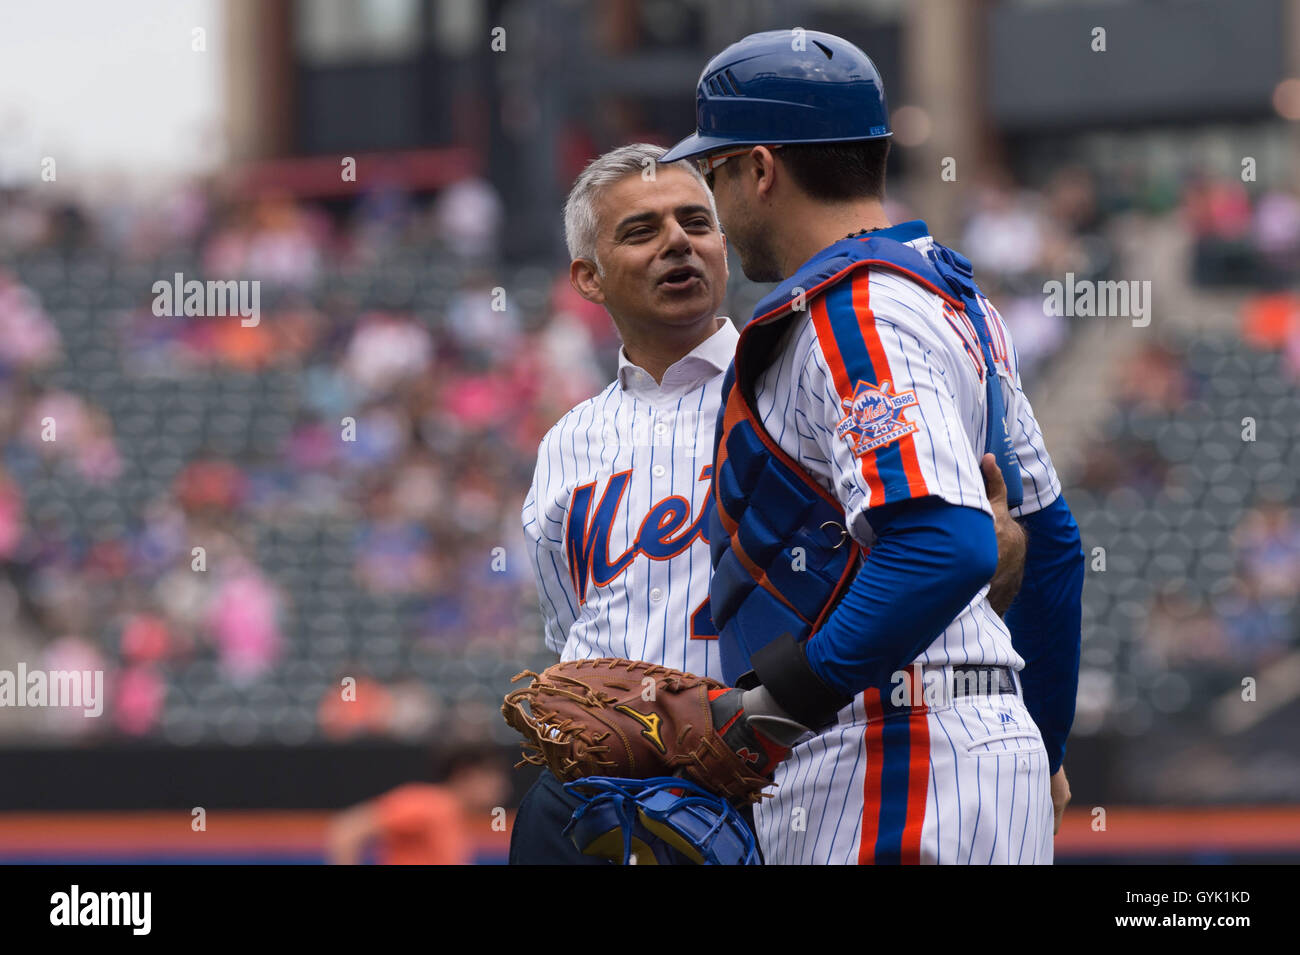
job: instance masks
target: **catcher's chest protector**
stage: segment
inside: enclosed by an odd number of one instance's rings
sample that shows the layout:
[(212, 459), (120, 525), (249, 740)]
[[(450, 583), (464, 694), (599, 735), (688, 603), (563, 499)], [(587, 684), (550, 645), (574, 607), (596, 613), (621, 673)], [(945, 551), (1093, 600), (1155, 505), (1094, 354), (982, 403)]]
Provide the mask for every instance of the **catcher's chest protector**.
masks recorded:
[(786, 631), (805, 640), (851, 577), (861, 549), (846, 533), (844, 509), (772, 441), (734, 380), (737, 367), (734, 363), (723, 382), (724, 399), (714, 457), (714, 506), (711, 510), (709, 537), (714, 572), (710, 585), (710, 608), (718, 634), (724, 681), (732, 686), (749, 667), (749, 659), (756, 650)]
[[(755, 409), (754, 382), (772, 360), (775, 347), (800, 302), (807, 304), (861, 267), (889, 268), (936, 292), (982, 327), (981, 319), (968, 307), (978, 294), (966, 271), (961, 270), (962, 258), (937, 245), (931, 258), (891, 238), (864, 238), (837, 242), (828, 255), (786, 280), (763, 301), (741, 333), (734, 361), (725, 378), (714, 452), (714, 504), (708, 520), (713, 573), (709, 604), (718, 633), (724, 681), (733, 685), (749, 668), (751, 654), (785, 632), (803, 641), (820, 626), (854, 576), (864, 549), (848, 534), (843, 506), (770, 438)], [(990, 392), (997, 391), (997, 406), (990, 402), (990, 444), (1007, 444), (995, 375), (990, 375)], [(856, 316), (834, 315), (831, 322), (856, 321)], [(801, 299), (790, 294), (796, 287), (808, 290)]]

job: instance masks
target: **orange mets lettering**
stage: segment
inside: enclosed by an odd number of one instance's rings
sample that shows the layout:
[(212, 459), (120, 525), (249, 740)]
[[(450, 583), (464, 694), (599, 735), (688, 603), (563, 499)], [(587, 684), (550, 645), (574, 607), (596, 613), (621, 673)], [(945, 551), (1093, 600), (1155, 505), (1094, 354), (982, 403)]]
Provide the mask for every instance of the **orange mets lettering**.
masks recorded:
[[(580, 605), (585, 605), (589, 583), (599, 587), (608, 585), (631, 564), (636, 557), (643, 554), (653, 560), (667, 560), (685, 551), (697, 537), (708, 543), (707, 522), (712, 495), (695, 520), (687, 526), (691, 510), (689, 500), (679, 495), (669, 496), (655, 504), (645, 516), (630, 547), (616, 558), (610, 559), (609, 546), (615, 520), (632, 475), (631, 469), (611, 475), (592, 514), (592, 506), (597, 481), (575, 487), (571, 496), (566, 529), (566, 556), (574, 591)], [(712, 467), (706, 466), (697, 481), (711, 480)]]

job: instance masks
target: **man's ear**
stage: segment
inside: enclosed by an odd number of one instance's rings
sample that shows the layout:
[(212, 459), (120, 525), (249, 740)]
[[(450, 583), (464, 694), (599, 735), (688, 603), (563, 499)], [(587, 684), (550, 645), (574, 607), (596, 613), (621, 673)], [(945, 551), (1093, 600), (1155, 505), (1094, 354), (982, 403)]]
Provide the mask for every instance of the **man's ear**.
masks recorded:
[(594, 262), (586, 259), (573, 259), (570, 265), (570, 282), (573, 288), (585, 299), (596, 304), (604, 304), (605, 297)]
[(729, 280), (728, 252), (726, 234), (720, 231), (719, 234), (722, 244), (723, 257), (722, 261), (724, 272), (724, 282)]
[(759, 198), (769, 198), (775, 184), (776, 168), (776, 161), (773, 152), (765, 146), (754, 146), (749, 155), (753, 161), (753, 171), (755, 190)]

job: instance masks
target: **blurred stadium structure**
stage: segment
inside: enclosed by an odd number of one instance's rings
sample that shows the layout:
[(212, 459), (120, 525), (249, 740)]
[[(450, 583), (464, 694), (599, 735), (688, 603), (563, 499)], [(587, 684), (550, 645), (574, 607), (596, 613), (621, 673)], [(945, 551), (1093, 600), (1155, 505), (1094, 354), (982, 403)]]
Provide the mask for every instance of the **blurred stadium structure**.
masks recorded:
[[(143, 201), (74, 199), (51, 184), (4, 182), (0, 215), (0, 668), (104, 669), (109, 685), (102, 719), (60, 709), (0, 709), (0, 808), (30, 815), (0, 817), (0, 858), (130, 857), (131, 839), (76, 835), (36, 810), (334, 809), (420, 773), (429, 739), (513, 739), (496, 710), (511, 674), (548, 663), (518, 520), (540, 436), (562, 413), (612, 377), (618, 343), (606, 314), (568, 289), (558, 213), (569, 182), (594, 154), (627, 141), (672, 142), (690, 126), (693, 83), (709, 54), (748, 31), (800, 24), (843, 34), (869, 51), (884, 73), (896, 124), (890, 199), (894, 221), (919, 216), (968, 256), (1010, 325), (1089, 554), (1078, 718), (1067, 761), (1076, 802), (1059, 851), (1067, 858), (1300, 858), (1300, 208), (1300, 0), (1149, 3), (900, 1), (707, 4), (693, 0), (475, 2), (471, 0), (239, 1), (226, 6), (226, 167)], [(152, 284), (174, 277), (261, 280), (261, 320), (155, 317)], [(1150, 281), (1152, 320), (1048, 316), (1043, 283), (1075, 279)], [(1091, 807), (1272, 805), (1271, 814), (1197, 815), (1176, 838), (1143, 843), (1152, 815), (1103, 844), (1089, 827)], [(232, 858), (313, 858), (315, 815), (288, 828), (252, 826)], [(742, 321), (764, 289), (746, 284), (733, 262), (729, 314)], [(136, 857), (189, 858), (174, 834)], [(180, 786), (198, 754), (210, 769), (202, 786)], [(358, 678), (358, 703), (339, 702), (341, 677)], [(357, 158), (356, 182), (339, 178), (343, 156)], [(1244, 678), (1257, 681), (1257, 702), (1240, 703)], [(1106, 27), (1106, 52), (1089, 49), (1096, 25)], [(58, 421), (58, 441), (41, 440), (44, 419)], [(206, 572), (192, 570), (195, 546), (206, 549)], [(956, 181), (939, 173), (956, 156)]]

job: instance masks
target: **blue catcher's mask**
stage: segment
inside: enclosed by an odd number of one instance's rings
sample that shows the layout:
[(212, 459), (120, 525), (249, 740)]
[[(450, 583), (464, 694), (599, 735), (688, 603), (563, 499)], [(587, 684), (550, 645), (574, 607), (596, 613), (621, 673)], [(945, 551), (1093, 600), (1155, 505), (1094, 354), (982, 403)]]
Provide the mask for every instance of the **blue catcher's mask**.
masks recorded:
[(754, 834), (744, 819), (729, 802), (689, 780), (677, 777), (659, 777), (643, 780), (606, 777), (589, 777), (564, 784), (566, 791), (584, 802), (573, 814), (564, 832), (584, 854), (607, 858), (622, 864), (652, 864), (761, 865)]

